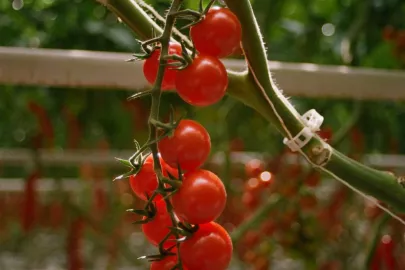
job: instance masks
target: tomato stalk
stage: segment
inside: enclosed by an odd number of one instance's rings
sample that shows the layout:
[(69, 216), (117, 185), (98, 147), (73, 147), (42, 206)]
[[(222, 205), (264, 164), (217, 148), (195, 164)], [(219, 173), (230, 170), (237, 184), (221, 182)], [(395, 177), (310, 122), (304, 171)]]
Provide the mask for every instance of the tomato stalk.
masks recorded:
[[(139, 58), (150, 56), (153, 51), (148, 46), (160, 43), (160, 51), (159, 66), (155, 80), (152, 88), (148, 93), (152, 98), (150, 112), (148, 120), (149, 136), (147, 141), (142, 147), (137, 144), (137, 152), (128, 160), (128, 165), (133, 168), (130, 172), (115, 179), (120, 179), (134, 173), (133, 169), (138, 172), (145, 161), (144, 152), (149, 149), (152, 153), (153, 163), (153, 168), (158, 180), (158, 188), (150, 195), (146, 194), (147, 202), (143, 210), (129, 210), (134, 213), (144, 215), (144, 219), (136, 223), (145, 223), (150, 221), (156, 213), (154, 203), (154, 199), (159, 193), (163, 197), (173, 228), (167, 236), (158, 244), (159, 248), (159, 255), (144, 256), (141, 258), (156, 259), (162, 259), (168, 254), (168, 250), (164, 249), (164, 245), (171, 235), (174, 235), (176, 239), (180, 239), (180, 229), (170, 200), (170, 196), (182, 182), (180, 181), (166, 178), (163, 173), (161, 162), (158, 151), (158, 142), (164, 137), (170, 134), (177, 125), (172, 118), (168, 124), (159, 121), (159, 110), (165, 72), (167, 68), (173, 64), (170, 60), (179, 61), (180, 63), (188, 59), (178, 59), (169, 54), (169, 50), (170, 42), (177, 17), (183, 16), (185, 12), (179, 11), (184, 0), (173, 0), (165, 20), (163, 30), (153, 31), (161, 34), (157, 37), (154, 37), (142, 43), (142, 47), (146, 54), (145, 56), (135, 56)], [(177, 269), (183, 270), (180, 255), (180, 241), (176, 241), (177, 253)], [(107, 1), (105, 4), (111, 8), (111, 2)], [(181, 180), (181, 173), (179, 169), (180, 180)], [(119, 3), (125, 5), (124, 1)], [(183, 50), (186, 48), (183, 43)], [(120, 161), (126, 163), (124, 159)], [(167, 188), (168, 184), (172, 188)]]
[[(161, 48), (160, 66), (159, 67), (155, 83), (152, 89), (151, 97), (152, 97), (151, 109), (149, 119), (149, 141), (157, 139), (158, 135), (157, 127), (152, 122), (159, 119), (159, 110), (161, 94), (161, 86), (163, 82), (163, 77), (165, 72), (167, 61), (164, 57), (168, 56), (169, 43), (171, 38), (172, 31), (177, 17), (172, 15), (179, 10), (183, 0), (174, 0), (172, 3), (167, 15), (163, 32), (160, 38)], [(158, 180), (158, 185), (160, 189), (164, 189), (163, 177), (158, 150), (157, 141), (150, 145), (153, 157), (154, 167)], [(171, 203), (169, 198), (163, 194), (166, 205), (167, 211), (169, 213), (173, 226), (176, 227), (177, 223)], [(181, 270), (183, 269), (180, 257), (180, 242), (177, 242), (177, 248), (178, 268)], [(174, 231), (174, 235), (177, 239), (180, 237), (178, 233)]]

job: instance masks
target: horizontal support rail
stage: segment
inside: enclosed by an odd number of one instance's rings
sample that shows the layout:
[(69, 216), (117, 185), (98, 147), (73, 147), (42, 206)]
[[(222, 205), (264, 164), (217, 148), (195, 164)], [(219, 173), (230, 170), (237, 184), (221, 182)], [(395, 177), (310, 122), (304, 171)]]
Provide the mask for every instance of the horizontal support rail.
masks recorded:
[[(116, 161), (114, 157), (126, 158), (130, 157), (134, 152), (134, 150), (111, 150), (107, 151), (93, 150), (58, 150), (40, 149), (38, 152), (39, 159), (43, 165), (76, 165), (86, 163), (86, 164), (112, 166), (123, 166), (120, 162)], [(373, 167), (382, 168), (405, 169), (405, 155), (400, 155), (367, 154), (363, 158), (363, 162), (368, 165)], [(12, 148), (8, 149), (2, 148), (0, 151), (0, 164), (5, 165), (9, 165), (34, 164), (33, 155), (32, 151), (23, 148), (21, 149)], [(233, 152), (230, 157), (233, 164), (244, 164), (248, 161), (254, 158), (263, 159), (264, 157), (262, 154), (253, 152)], [(213, 164), (220, 164), (223, 162), (224, 154), (219, 152), (212, 156), (209, 162)], [(292, 163), (296, 161), (295, 156), (290, 156), (293, 157), (290, 159)]]
[[(143, 76), (142, 67), (142, 62), (129, 63), (124, 61), (131, 57), (130, 53), (99, 52), (93, 51), (41, 49), (8, 47), (0, 47), (0, 84), (54, 86), (61, 87), (138, 90), (148, 86)], [(278, 84), (287, 95), (316, 98), (344, 98), (370, 100), (405, 100), (405, 72), (374, 69), (354, 68), (343, 66), (329, 66), (310, 64), (285, 63), (270, 61), (270, 67)], [(245, 70), (245, 62), (241, 60), (230, 60), (224, 60), (226, 67), (233, 70)]]

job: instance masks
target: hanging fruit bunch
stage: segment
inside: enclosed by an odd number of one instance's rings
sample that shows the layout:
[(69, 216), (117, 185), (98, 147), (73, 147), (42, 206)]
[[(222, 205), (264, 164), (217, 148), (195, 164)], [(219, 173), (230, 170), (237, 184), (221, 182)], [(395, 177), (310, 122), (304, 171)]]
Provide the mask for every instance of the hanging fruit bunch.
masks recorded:
[[(200, 168), (208, 159), (211, 149), (211, 137), (202, 125), (191, 119), (175, 119), (173, 110), (167, 123), (160, 120), (159, 109), (161, 92), (174, 89), (183, 100), (191, 105), (199, 107), (209, 106), (218, 102), (224, 97), (228, 84), (227, 72), (220, 59), (229, 56), (240, 47), (241, 37), (241, 26), (236, 16), (227, 8), (213, 7), (213, 0), (204, 9), (201, 1), (199, 11), (181, 10), (181, 1), (174, 0), (166, 17), (165, 26), (162, 35), (141, 43), (145, 54), (134, 56), (144, 61), (143, 71), (146, 79), (152, 86), (151, 90), (136, 94), (129, 99), (147, 95), (151, 95), (152, 103), (149, 118), (149, 139), (142, 147), (137, 143), (137, 151), (127, 160), (119, 160), (131, 168), (129, 172), (115, 179), (129, 178), (130, 185), (136, 196), (145, 201), (144, 209), (130, 209), (129, 211), (142, 216), (136, 223), (142, 224), (142, 231), (150, 243), (158, 247), (158, 254), (143, 256), (151, 261), (150, 269), (169, 269), (218, 270), (227, 269), (231, 261), (233, 246), (229, 234), (222, 226), (215, 222), (224, 210), (227, 198), (226, 190), (220, 178), (212, 172)], [(171, 42), (172, 31), (177, 19), (191, 19), (190, 34), (194, 46), (183, 41), (179, 43)]]

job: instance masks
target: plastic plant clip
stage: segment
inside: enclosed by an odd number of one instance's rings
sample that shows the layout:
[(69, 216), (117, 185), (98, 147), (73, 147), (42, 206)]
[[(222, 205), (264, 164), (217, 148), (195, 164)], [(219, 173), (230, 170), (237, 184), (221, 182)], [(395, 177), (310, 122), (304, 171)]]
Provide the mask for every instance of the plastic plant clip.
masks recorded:
[(312, 132), (316, 132), (320, 130), (320, 126), (321, 126), (324, 120), (324, 117), (318, 113), (315, 109), (311, 109), (301, 116), (302, 121), (304, 122), (305, 126), (309, 127)]
[(286, 145), (294, 152), (298, 151), (310, 141), (314, 134), (309, 127), (306, 127), (302, 129), (293, 139), (289, 140), (286, 138), (284, 138), (283, 143)]
[(324, 120), (324, 117), (318, 113), (315, 109), (311, 109), (301, 116), (301, 120), (303, 121), (305, 126), (295, 137), (290, 140), (284, 137), (283, 143), (286, 145), (294, 152), (298, 151), (309, 142), (314, 135), (315, 132), (319, 131), (322, 124)]

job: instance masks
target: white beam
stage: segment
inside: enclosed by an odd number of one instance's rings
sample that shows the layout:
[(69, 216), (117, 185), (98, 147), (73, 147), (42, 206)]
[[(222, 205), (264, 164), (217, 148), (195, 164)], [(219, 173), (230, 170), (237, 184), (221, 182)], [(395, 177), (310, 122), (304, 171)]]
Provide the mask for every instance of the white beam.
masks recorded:
[[(142, 74), (142, 62), (128, 63), (124, 61), (131, 57), (131, 53), (121, 53), (68, 50), (34, 49), (22, 48), (0, 47), (0, 84), (59, 86), (78, 88), (82, 87), (91, 88), (117, 88), (131, 90), (140, 89), (147, 86), (146, 82)], [(290, 96), (302, 96), (316, 98), (324, 97), (329, 98), (341, 98), (379, 100), (405, 100), (405, 72), (370, 69), (350, 68), (343, 66), (325, 66), (310, 64), (301, 64), (274, 62), (270, 61), (270, 65), (279, 86)], [(242, 70), (246, 67), (243, 60), (224, 60), (228, 69)]]
[[(136, 151), (128, 149), (119, 151), (115, 150), (106, 151), (94, 150), (56, 150), (40, 149), (38, 152), (40, 160), (44, 165), (77, 165), (85, 163), (94, 165), (117, 166), (122, 166), (119, 162), (115, 160), (115, 157), (124, 158), (128, 158)], [(392, 155), (370, 154), (364, 156), (363, 163), (373, 167), (403, 169), (405, 168), (405, 155)], [(32, 151), (25, 149), (8, 149), (2, 148), (0, 151), (0, 164), (5, 165), (19, 165), (24, 164), (32, 165), (33, 161)], [(263, 154), (251, 152), (235, 152), (231, 154), (231, 161), (235, 164), (244, 164), (248, 161), (254, 158), (262, 159), (265, 158)], [(213, 164), (221, 164), (224, 159), (223, 153), (219, 152), (212, 156), (209, 162)], [(297, 162), (295, 156), (291, 156), (292, 159), (286, 160), (292, 163)]]

